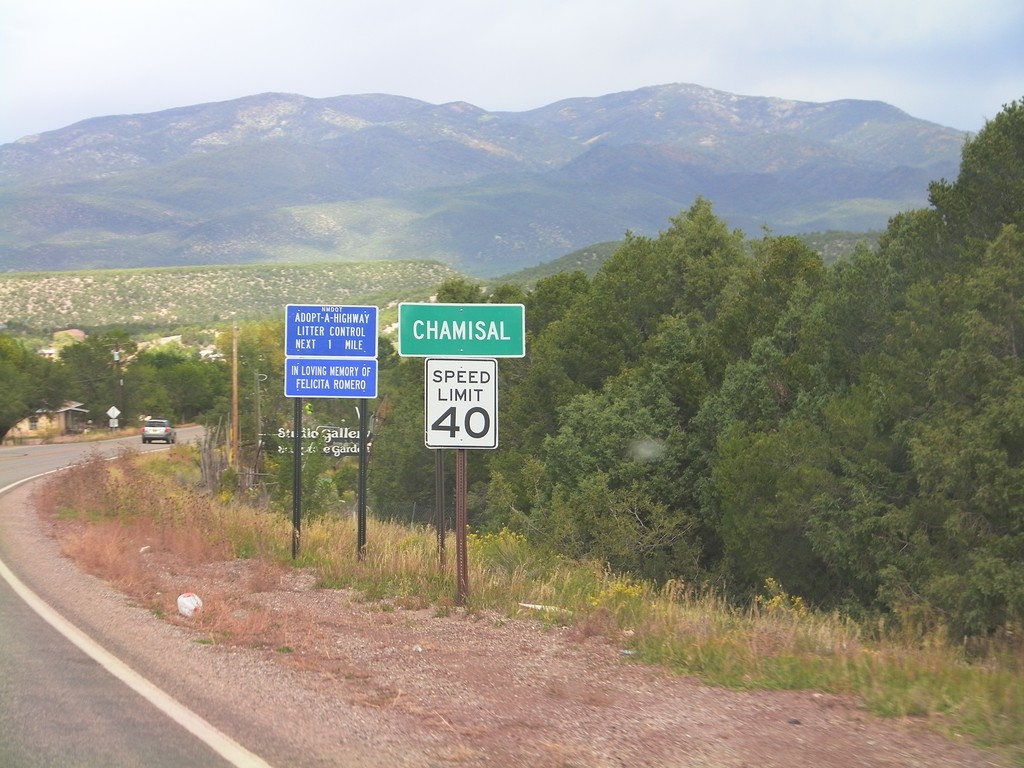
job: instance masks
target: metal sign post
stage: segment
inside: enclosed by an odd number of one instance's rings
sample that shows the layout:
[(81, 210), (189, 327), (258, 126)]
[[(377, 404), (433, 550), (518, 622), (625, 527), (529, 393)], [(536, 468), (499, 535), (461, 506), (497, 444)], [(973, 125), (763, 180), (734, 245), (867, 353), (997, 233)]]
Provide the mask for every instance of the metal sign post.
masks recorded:
[(457, 578), (457, 605), (465, 606), (469, 592), (467, 543), (468, 535), (467, 492), (467, 453), (465, 449), (458, 449), (456, 453), (456, 491), (455, 514), (456, 552)]
[(302, 414), (303, 410), (301, 398), (295, 398), (294, 402), (293, 421), (293, 510), (292, 560), (296, 559), (299, 551), (301, 528), (301, 490), (302, 447), (301, 443), (302, 423)]
[(444, 479), (444, 455), (442, 450), (435, 450), (435, 513), (434, 520), (436, 528), (439, 572), (443, 573), (446, 566), (445, 539), (446, 535)]
[(359, 407), (359, 426), (360, 434), (358, 499), (357, 518), (357, 557), (360, 561), (365, 558), (367, 534), (366, 536), (367, 521), (366, 517), (367, 463), (368, 458), (367, 451), (368, 406), (366, 399), (361, 399)]

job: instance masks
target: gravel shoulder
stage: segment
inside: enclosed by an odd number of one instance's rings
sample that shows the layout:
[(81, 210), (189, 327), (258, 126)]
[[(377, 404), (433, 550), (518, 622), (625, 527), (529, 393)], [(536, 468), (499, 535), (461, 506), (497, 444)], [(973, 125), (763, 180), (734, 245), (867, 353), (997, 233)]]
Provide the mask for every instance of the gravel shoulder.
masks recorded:
[[(27, 585), (97, 641), (191, 709), (275, 766), (433, 766), (563, 768), (616, 766), (838, 768), (1009, 766), (999, 756), (935, 734), (925, 722), (881, 720), (868, 714), (855, 699), (808, 692), (730, 691), (632, 662), (615, 643), (571, 629), (548, 627), (528, 614), (512, 619), (483, 614), (449, 614), (362, 602), (352, 591), (315, 589), (310, 574), (240, 561), (188, 565), (150, 550), (139, 554), (159, 577), (162, 612), (155, 612), (80, 570), (60, 552), (53, 524), (39, 519), (33, 508), (30, 484), (15, 490), (0, 502), (0, 554)], [(203, 611), (226, 611), (241, 624), (264, 629), (268, 642), (233, 647), (204, 631), (200, 618), (184, 619), (174, 609), (176, 595), (191, 591), (203, 597)]]

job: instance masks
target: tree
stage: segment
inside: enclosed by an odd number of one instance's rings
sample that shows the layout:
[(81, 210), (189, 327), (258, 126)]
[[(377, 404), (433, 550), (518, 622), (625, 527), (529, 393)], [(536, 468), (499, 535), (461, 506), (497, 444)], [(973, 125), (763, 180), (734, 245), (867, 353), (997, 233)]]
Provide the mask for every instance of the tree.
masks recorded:
[(139, 415), (135, 397), (138, 393), (125, 386), (124, 380), (126, 369), (137, 350), (137, 345), (125, 331), (113, 330), (106, 333), (90, 336), (82, 341), (68, 345), (61, 350), (60, 363), (69, 380), (68, 398), (81, 402), (92, 412), (104, 413), (112, 406), (116, 406), (126, 421), (133, 415)]
[(608, 382), (601, 392), (580, 394), (562, 411), (558, 432), (543, 442), (543, 475), (540, 488), (541, 513), (534, 515), (531, 531), (534, 540), (569, 556), (598, 558), (616, 570), (627, 571), (646, 578), (696, 577), (700, 546), (693, 535), (696, 525), (688, 507), (673, 504), (679, 497), (668, 489), (680, 486), (679, 417), (660, 382), (628, 374)]
[(817, 427), (800, 419), (788, 419), (776, 431), (753, 431), (738, 423), (721, 440), (711, 478), (720, 506), (720, 534), (724, 545), (727, 573), (739, 594), (751, 594), (769, 578), (777, 579), (787, 591), (804, 596), (820, 604), (831, 598), (831, 586), (825, 564), (816, 553), (808, 536), (816, 498), (827, 490), (831, 478), (827, 470), (829, 451), (827, 440)]
[(0, 441), (12, 427), (38, 409), (47, 407), (54, 408), (63, 404), (63, 393), (67, 387), (57, 366), (51, 361), (29, 351), (18, 340), (0, 333)]
[(545, 331), (552, 323), (564, 317), (575, 301), (589, 289), (589, 280), (583, 271), (577, 270), (570, 272), (563, 272), (540, 280), (533, 289), (523, 299), (525, 310), (525, 319), (528, 338), (535, 338)]
[(230, 386), (229, 370), (223, 362), (201, 359), (198, 352), (176, 343), (169, 343), (149, 347), (138, 353), (125, 365), (124, 383), (134, 414), (168, 418), (180, 423), (197, 422), (203, 414), (211, 413), (222, 399), (226, 399)]
[(369, 495), (374, 513), (383, 518), (407, 519), (416, 505), (433, 510), (435, 494), (435, 453), (424, 446), (424, 362), (416, 357), (401, 360), (389, 373), (387, 389), (381, 409), (380, 429), (374, 439), (372, 465), (373, 470), (368, 479)]
[[(284, 396), (285, 355), (284, 350), (285, 322), (282, 318), (242, 324), (231, 333), (237, 332), (239, 399), (239, 423), (243, 454), (249, 456), (260, 447), (259, 436), (276, 433), (279, 428), (290, 427), (294, 415), (291, 401)], [(216, 403), (207, 412), (207, 419), (220, 420), (227, 424), (231, 417), (229, 411), (230, 401), (225, 390), (219, 409)], [(219, 349), (232, 349), (233, 341), (226, 332), (218, 340)], [(230, 380), (225, 369), (225, 384)]]
[(937, 181), (928, 186), (930, 200), (945, 227), (947, 238), (952, 242), (967, 246), (971, 240), (993, 241), (1005, 225), (1014, 225), (1024, 230), (1024, 101), (1015, 101), (1005, 106), (994, 119), (988, 121), (979, 133), (964, 144), (958, 176), (955, 182)]
[(736, 357), (747, 356), (752, 342), (772, 334), (794, 296), (805, 290), (812, 296), (821, 289), (825, 281), (825, 270), (822, 258), (796, 237), (766, 237), (754, 244), (752, 258), (735, 267), (731, 280), (721, 286), (721, 309), (716, 312), (715, 325), (723, 340), (723, 345)]
[(656, 239), (629, 235), (621, 246), (602, 266), (586, 292), (582, 293), (561, 319), (548, 325), (544, 335), (557, 358), (557, 364), (569, 379), (587, 389), (596, 390), (605, 379), (636, 363), (644, 344), (656, 333), (664, 317), (673, 314), (693, 315), (701, 322), (716, 315), (722, 298), (721, 290), (744, 258), (742, 233), (728, 231), (724, 222), (717, 218), (706, 200), (698, 199), (686, 213), (672, 219), (672, 225)]
[(830, 391), (841, 392), (859, 380), (870, 356), (878, 349), (892, 328), (894, 313), (904, 297), (896, 284), (896, 275), (892, 260), (861, 244), (849, 258), (837, 262), (826, 272), (824, 285), (811, 304), (803, 307), (794, 354), (808, 366), (816, 367), (821, 384)]
[(986, 248), (982, 262), (965, 281), (949, 280), (939, 286), (945, 322), (944, 342), (927, 369), (927, 406), (907, 429), (909, 459), (919, 491), (909, 509), (912, 527), (911, 568), (893, 572), (891, 589), (909, 588), (919, 592), (944, 613), (956, 631), (974, 633), (990, 631), (1024, 612), (1024, 565), (1019, 556), (1024, 539), (1024, 364), (1021, 353), (1024, 342), (1024, 237), (1010, 225)]
[(482, 303), (485, 299), (482, 287), (463, 278), (450, 278), (441, 283), (436, 294), (438, 303)]
[(833, 590), (833, 602), (852, 612), (893, 609), (892, 594), (882, 583), (907, 561), (905, 555), (912, 533), (906, 511), (915, 494), (914, 479), (905, 465), (900, 447), (888, 432), (880, 429), (877, 414), (877, 397), (872, 388), (864, 384), (857, 384), (830, 397), (821, 409), (822, 429), (828, 440), (828, 469), (832, 477), (824, 482), (814, 500), (807, 533), (814, 552), (827, 566)]

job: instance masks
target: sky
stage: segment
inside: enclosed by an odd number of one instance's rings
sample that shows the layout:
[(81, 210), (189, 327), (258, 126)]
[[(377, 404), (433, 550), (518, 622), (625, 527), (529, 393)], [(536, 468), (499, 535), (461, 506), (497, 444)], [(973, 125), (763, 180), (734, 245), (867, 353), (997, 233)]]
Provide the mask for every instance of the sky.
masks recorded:
[(885, 101), (922, 120), (976, 133), (1008, 103), (1024, 99), (1024, 2), (1015, 0), (432, 0), (0, 0), (0, 144), (93, 117), (143, 113), (270, 92), (288, 92), (315, 98), (381, 92), (439, 104), (462, 100), (489, 111), (526, 111), (569, 98), (598, 96), (668, 83), (688, 83), (736, 94), (818, 102), (850, 98)]

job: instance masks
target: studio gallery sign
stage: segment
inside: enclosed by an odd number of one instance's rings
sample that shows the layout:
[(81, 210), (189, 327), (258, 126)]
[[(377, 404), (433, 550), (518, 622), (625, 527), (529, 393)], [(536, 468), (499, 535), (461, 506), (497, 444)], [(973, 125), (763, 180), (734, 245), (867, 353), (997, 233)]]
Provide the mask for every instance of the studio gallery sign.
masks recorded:
[[(300, 439), (309, 443), (302, 448), (302, 454), (315, 454), (320, 453), (337, 457), (359, 454), (359, 430), (347, 427), (322, 426), (310, 428), (303, 428), (299, 435)], [(281, 427), (274, 435), (281, 441), (277, 446), (277, 454), (291, 454), (293, 450), (291, 443), (285, 441), (294, 441), (295, 434), (293, 430)]]

